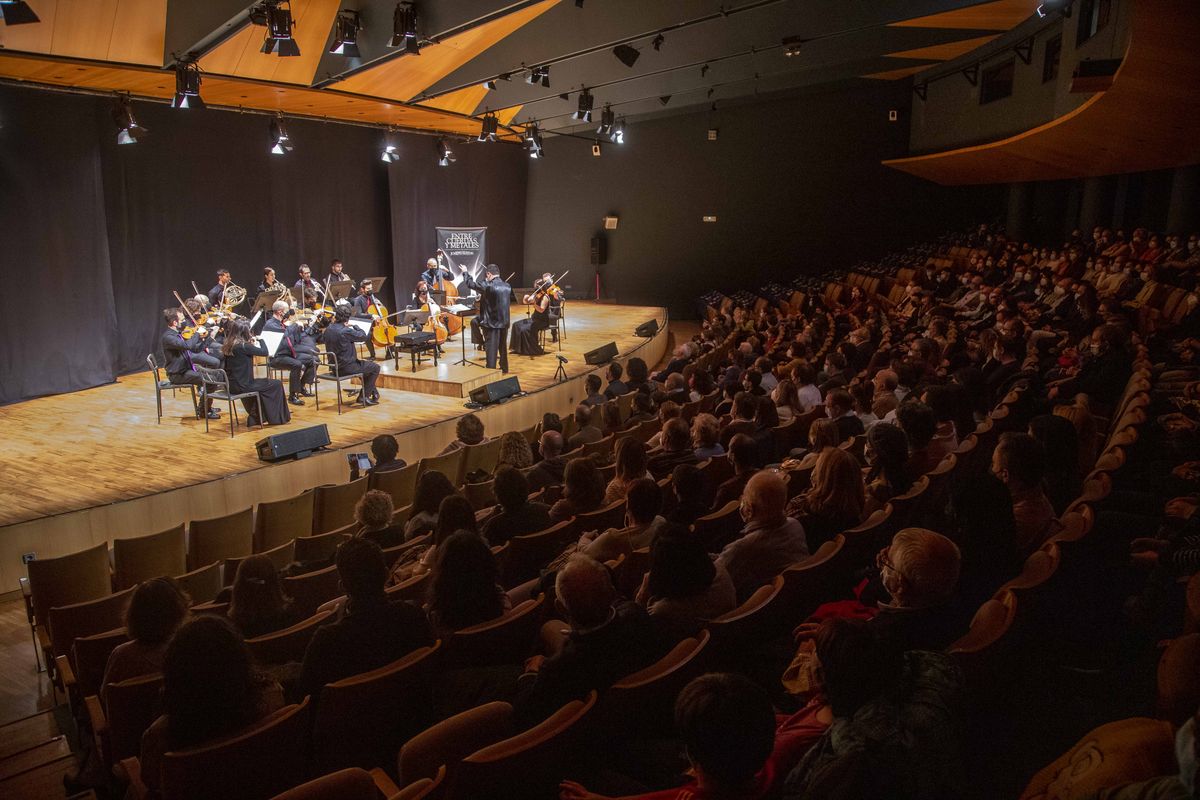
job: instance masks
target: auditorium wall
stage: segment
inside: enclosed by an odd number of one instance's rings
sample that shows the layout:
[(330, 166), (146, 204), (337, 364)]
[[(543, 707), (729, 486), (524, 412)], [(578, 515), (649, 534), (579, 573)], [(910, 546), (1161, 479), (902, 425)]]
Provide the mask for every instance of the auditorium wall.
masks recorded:
[[(673, 315), (691, 314), (695, 297), (710, 289), (752, 288), (771, 278), (784, 279), (798, 272), (816, 274), (834, 266), (845, 266), (976, 220), (1003, 217), (1006, 199), (1003, 187), (943, 188), (880, 165), (883, 159), (907, 154), (909, 84), (904, 82), (869, 82), (798, 96), (718, 106), (717, 110), (639, 121), (627, 126), (625, 145), (603, 144), (601, 157), (592, 156), (590, 138), (545, 137), (546, 157), (530, 164), (526, 225), (526, 280), (541, 271), (572, 269), (566, 283), (575, 294), (591, 293), (597, 269), (590, 264), (589, 242), (602, 228), (605, 214), (619, 217), (618, 229), (607, 232), (607, 263), (599, 267), (602, 295), (620, 302), (670, 305)], [(888, 122), (888, 109), (899, 109), (899, 122)], [(707, 139), (709, 128), (719, 131), (714, 142)]]

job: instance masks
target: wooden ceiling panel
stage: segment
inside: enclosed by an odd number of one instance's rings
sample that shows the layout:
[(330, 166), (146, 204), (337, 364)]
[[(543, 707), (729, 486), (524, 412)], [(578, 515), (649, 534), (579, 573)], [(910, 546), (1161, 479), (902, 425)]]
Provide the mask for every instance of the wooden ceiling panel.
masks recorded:
[(926, 60), (943, 61), (953, 59), (965, 54), (997, 38), (1000, 34), (995, 34), (952, 42), (885, 54), (889, 58), (921, 59)]
[(907, 67), (886, 71), (868, 74), (860, 76), (864, 78), (883, 80), (899, 80), (924, 70), (931, 65), (922, 63), (921, 65)]
[(891, 23), (895, 27), (941, 28), (989, 30), (1009, 30), (1032, 15), (1036, 4), (1030, 0), (994, 0), (993, 2)]
[(511, 125), (513, 120), (523, 107), (522, 103), (505, 109), (497, 110), (496, 114), (500, 124), (506, 126)]
[(30, 6), (42, 21), (37, 24), (27, 24), (14, 26), (0, 25), (0, 45), (3, 49), (37, 53), (51, 53), (58, 0), (28, 0)]
[(265, 54), (260, 52), (265, 36), (265, 27), (248, 24), (201, 59), (201, 67), (205, 72), (261, 80), (307, 85), (312, 83), (340, 5), (340, 0), (292, 0), (291, 7), (295, 26), (293, 34), (302, 55), (294, 57), (281, 57), (276, 54)]
[(435, 83), (526, 24), (557, 5), (561, 0), (543, 0), (541, 2), (470, 29), (463, 33), (447, 38), (436, 44), (423, 47), (419, 56), (402, 56), (390, 59), (377, 66), (361, 71), (334, 85), (337, 89), (371, 96), (403, 101), (410, 100)]
[(472, 115), (489, 91), (485, 86), (476, 86), (463, 89), (421, 102), (419, 105), (458, 113)]
[(167, 13), (167, 0), (120, 0), (117, 9), (107, 59), (113, 61), (160, 66), (164, 63), (164, 41)]
[(41, 23), (14, 27), (0, 26), (0, 47), (9, 50), (71, 57), (160, 66), (163, 61), (163, 45), (166, 21), (167, 0), (34, 0), (30, 6), (39, 16)]

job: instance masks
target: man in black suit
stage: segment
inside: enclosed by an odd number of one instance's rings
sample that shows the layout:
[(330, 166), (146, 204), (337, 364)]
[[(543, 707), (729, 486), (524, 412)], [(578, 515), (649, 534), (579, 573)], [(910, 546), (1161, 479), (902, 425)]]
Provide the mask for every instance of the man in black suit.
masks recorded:
[(354, 343), (368, 340), (368, 335), (357, 328), (348, 324), (353, 311), (349, 305), (339, 305), (335, 313), (335, 321), (329, 325), (322, 337), (322, 341), (328, 352), (333, 353), (337, 361), (338, 374), (342, 376), (361, 373), (363, 385), (358, 401), (362, 405), (376, 405), (379, 400), (376, 382), (381, 367), (373, 361), (362, 361), (358, 359)]
[(229, 270), (221, 268), (216, 272), (217, 284), (210, 289), (207, 294), (211, 306), (219, 306), (225, 291), (225, 286), (231, 282), (231, 278)]
[(185, 340), (180, 332), (184, 319), (183, 309), (178, 308), (168, 308), (163, 311), (167, 329), (160, 338), (164, 354), (164, 368), (171, 383), (177, 385), (195, 385), (203, 408), (197, 407), (196, 412), (199, 417), (203, 412), (211, 419), (219, 419), (219, 412), (212, 409), (212, 400), (207, 398), (200, 375), (194, 369), (194, 365), (219, 367), (219, 362), (214, 365), (204, 360), (213, 358), (202, 351), (214, 331), (206, 330), (203, 336), (196, 334)]
[[(364, 280), (360, 283), (359, 290), (359, 294), (352, 300), (352, 307), (355, 313), (360, 316), (370, 316), (368, 309), (374, 301), (373, 296), (373, 281), (369, 280)], [(376, 359), (376, 352), (372, 338), (368, 337), (366, 341), (369, 355), (371, 359)]]
[(478, 321), (485, 337), (486, 364), (489, 369), (496, 368), (498, 359), (502, 373), (508, 374), (508, 334), (510, 323), (510, 305), (512, 301), (512, 291), (510, 285), (500, 278), (498, 266), (489, 263), (483, 270), (483, 280), (479, 281), (464, 273), (462, 281), (469, 288), (481, 294), (479, 305)]
[(299, 325), (286, 323), (285, 319), (289, 313), (289, 308), (286, 302), (278, 301), (272, 305), (272, 316), (266, 320), (263, 330), (283, 334), (284, 338), (269, 363), (272, 368), (289, 370), (289, 402), (294, 405), (305, 405), (301, 395), (312, 396), (306, 388), (315, 381), (316, 360), (313, 354), (301, 351), (302, 332)]
[(838, 388), (831, 391), (825, 396), (825, 406), (828, 417), (834, 420), (838, 431), (839, 441), (842, 442), (864, 433), (864, 426), (862, 422), (853, 412), (853, 401), (850, 395), (846, 390)]

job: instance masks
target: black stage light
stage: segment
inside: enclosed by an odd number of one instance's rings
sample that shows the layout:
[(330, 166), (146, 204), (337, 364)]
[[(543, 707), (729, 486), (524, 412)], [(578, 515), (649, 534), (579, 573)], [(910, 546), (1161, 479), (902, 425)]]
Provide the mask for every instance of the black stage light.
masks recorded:
[(393, 33), (389, 47), (404, 47), (407, 54), (419, 55), (420, 47), (417, 31), (417, 25), (418, 15), (415, 3), (404, 0), (398, 2), (394, 12), (393, 23)]
[(579, 95), (577, 110), (572, 115), (572, 119), (580, 121), (591, 122), (592, 118), (593, 101), (594, 99), (590, 92), (585, 87)]
[(544, 157), (542, 138), (538, 127), (536, 123), (530, 123), (526, 128), (524, 139), (525, 147), (531, 159), (538, 159)]
[(652, 41), (652, 45), (655, 51), (660, 51), (662, 46), (665, 42), (665, 38), (662, 34), (658, 34)]
[(1072, 0), (1044, 0), (1035, 8), (1039, 18), (1044, 18), (1051, 13), (1057, 12), (1061, 13), (1064, 17), (1071, 17), (1071, 12)]
[(478, 141), (483, 142), (494, 142), (497, 140), (498, 122), (498, 118), (490, 112), (485, 114), (481, 122), (481, 130), (478, 136)]
[(386, 163), (394, 163), (400, 159), (400, 155), (396, 146), (389, 140), (385, 140), (385, 145), (381, 153), (381, 160)]
[(267, 30), (260, 52), (265, 54), (276, 53), (281, 57), (292, 57), (300, 55), (300, 50), (292, 35), (294, 24), (290, 8), (290, 0), (268, 0), (250, 9), (249, 16), (252, 23), (265, 26)]
[(670, 102), (672, 95), (665, 95), (658, 98), (661, 105), (666, 106)]
[(290, 138), (286, 130), (282, 116), (271, 120), (270, 127), (270, 134), (272, 141), (272, 146), (269, 152), (275, 155), (285, 155), (293, 150), (293, 146), (290, 141)]
[(175, 108), (198, 108), (203, 109), (205, 105), (200, 95), (201, 81), (201, 75), (199, 66), (194, 57), (190, 55), (178, 60), (176, 67), (176, 92), (171, 105)]
[(444, 167), (454, 163), (456, 159), (450, 144), (443, 138), (439, 138), (436, 143), (438, 155), (438, 165)]
[(611, 105), (606, 105), (602, 111), (600, 124), (597, 129), (596, 133), (603, 136), (611, 136), (615, 122), (615, 115), (611, 108)]
[(640, 51), (630, 45), (622, 44), (613, 48), (613, 55), (627, 67), (632, 68), (635, 64), (640, 55)]
[(0, 0), (0, 15), (7, 25), (27, 24), (40, 22), (39, 18), (24, 0)]
[(131, 104), (128, 96), (121, 96), (113, 110), (113, 118), (118, 128), (117, 144), (134, 144), (141, 138), (148, 134), (148, 130), (138, 125), (134, 117)]
[(625, 121), (623, 118), (616, 121), (610, 137), (612, 142), (619, 145), (624, 145), (624, 139)]
[(808, 42), (808, 39), (798, 36), (790, 36), (782, 39), (781, 43), (784, 49), (784, 55), (788, 57), (793, 57), (800, 54), (802, 45)]
[(484, 87), (489, 90), (493, 91), (497, 90), (497, 84), (494, 79), (490, 79), (484, 82)]
[(358, 11), (351, 10), (341, 10), (335, 19), (334, 36), (334, 42), (329, 51), (332, 54), (341, 55), (353, 58), (360, 58), (360, 53), (357, 42), (358, 32), (362, 27)]
[(543, 65), (532, 67), (526, 81), (531, 85), (536, 85), (540, 84), (543, 88), (550, 88), (550, 65)]

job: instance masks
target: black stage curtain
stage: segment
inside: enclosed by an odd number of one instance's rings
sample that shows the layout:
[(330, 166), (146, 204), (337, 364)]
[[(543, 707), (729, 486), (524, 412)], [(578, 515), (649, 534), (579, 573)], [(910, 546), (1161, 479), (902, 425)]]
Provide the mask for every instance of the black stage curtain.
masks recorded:
[(487, 227), (487, 260), (498, 265), (505, 276), (514, 271), (521, 275), (524, 259), (525, 205), (528, 159), (520, 146), (508, 143), (452, 142), (457, 162), (445, 167), (438, 166), (435, 137), (409, 135), (398, 142), (402, 158), (389, 172), (392, 253), (397, 286), (403, 284), (402, 299), (406, 301), (414, 289), (426, 261), (437, 250), (435, 227)]
[(438, 169), (432, 136), (393, 136), (404, 157), (390, 166), (379, 159), (385, 136), (380, 130), (330, 123), (286, 120), (295, 150), (283, 158), (270, 155), (269, 117), (211, 110), (175, 110), (159, 104), (135, 103), (135, 115), (150, 134), (135, 145), (117, 146), (111, 100), (0, 86), (0, 270), (6, 284), (0, 333), (0, 403), (91, 387), (145, 367), (146, 354), (158, 351), (162, 309), (176, 304), (171, 292), (192, 295), (191, 281), (204, 293), (214, 284), (216, 268), (225, 267), (252, 296), (268, 264), (290, 285), (300, 263), (308, 263), (317, 278), (323, 278), (333, 257), (341, 258), (353, 278), (382, 274), (392, 278), (390, 297), (407, 299), (423, 260), (433, 252), (435, 225), (488, 225), (490, 258), (520, 270), (524, 231), (525, 159), (518, 147), (497, 144), (462, 147), (457, 165)]

